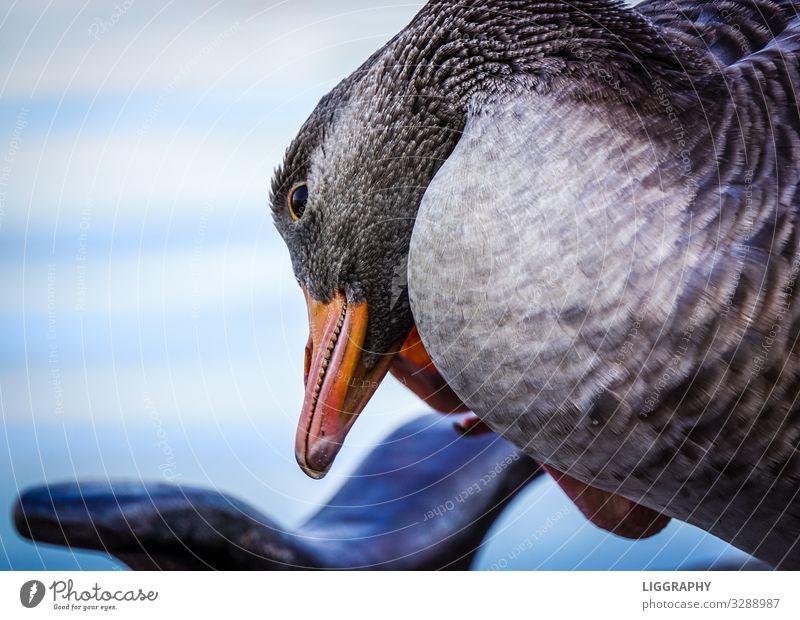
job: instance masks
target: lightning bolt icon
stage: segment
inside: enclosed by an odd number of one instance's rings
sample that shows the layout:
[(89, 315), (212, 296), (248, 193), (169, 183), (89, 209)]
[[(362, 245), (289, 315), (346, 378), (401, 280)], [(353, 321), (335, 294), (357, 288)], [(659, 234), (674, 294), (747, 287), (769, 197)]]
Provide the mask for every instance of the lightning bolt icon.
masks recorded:
[(33, 599), (37, 592), (38, 587), (36, 583), (35, 582), (31, 584), (29, 595), (29, 604)]

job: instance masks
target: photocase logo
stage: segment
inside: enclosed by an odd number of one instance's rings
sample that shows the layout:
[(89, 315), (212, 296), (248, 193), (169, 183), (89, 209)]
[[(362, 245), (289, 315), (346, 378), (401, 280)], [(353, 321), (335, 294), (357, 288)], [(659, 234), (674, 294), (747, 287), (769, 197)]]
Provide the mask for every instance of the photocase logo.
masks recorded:
[(43, 600), (45, 593), (45, 587), (43, 583), (37, 580), (30, 580), (23, 584), (20, 590), (20, 600), (22, 605), (27, 608), (32, 608), (37, 606)]

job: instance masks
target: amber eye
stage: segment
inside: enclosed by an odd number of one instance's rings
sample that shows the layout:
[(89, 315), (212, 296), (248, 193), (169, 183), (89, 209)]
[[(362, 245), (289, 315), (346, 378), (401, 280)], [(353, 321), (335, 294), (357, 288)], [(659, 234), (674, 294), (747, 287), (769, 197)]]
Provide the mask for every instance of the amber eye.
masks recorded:
[(301, 183), (292, 188), (288, 195), (288, 206), (291, 216), (295, 221), (299, 220), (303, 216), (308, 198), (308, 188), (306, 183)]

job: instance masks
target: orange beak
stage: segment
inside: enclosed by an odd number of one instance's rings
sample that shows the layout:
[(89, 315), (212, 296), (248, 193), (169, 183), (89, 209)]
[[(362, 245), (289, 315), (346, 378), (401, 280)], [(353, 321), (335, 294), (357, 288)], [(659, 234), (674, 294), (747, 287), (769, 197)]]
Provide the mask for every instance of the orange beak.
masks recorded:
[(397, 352), (389, 352), (368, 370), (364, 365), (362, 353), (367, 329), (368, 311), (366, 302), (350, 303), (340, 291), (329, 302), (324, 303), (314, 300), (303, 287), (308, 309), (310, 333), (305, 356), (305, 395), (296, 437), (295, 452), (298, 463), (305, 473), (313, 478), (321, 478), (327, 473), (349, 430), (387, 372)]
[(423, 344), (415, 325), (408, 335), (390, 369), (391, 373), (408, 388), (435, 410), (441, 413), (461, 413), (469, 410), (443, 378), (436, 368)]

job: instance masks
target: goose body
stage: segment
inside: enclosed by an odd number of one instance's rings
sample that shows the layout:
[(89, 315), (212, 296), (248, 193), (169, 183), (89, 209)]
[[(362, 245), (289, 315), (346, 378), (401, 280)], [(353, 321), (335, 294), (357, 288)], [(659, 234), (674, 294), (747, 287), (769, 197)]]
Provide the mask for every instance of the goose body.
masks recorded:
[[(415, 327), (440, 379), (425, 385), (446, 385), (455, 406), (468, 406), (489, 426), (542, 464), (584, 488), (620, 496), (655, 513), (694, 523), (775, 566), (800, 569), (800, 360), (798, 356), (800, 244), (800, 118), (796, 93), (800, 85), (800, 6), (795, 0), (647, 1), (633, 8), (611, 0), (540, 1), (431, 1), (404, 30), (324, 99), (295, 140), (273, 184), (273, 215), (290, 251), (296, 276), (307, 296), (311, 329), (306, 398), (298, 431), (297, 460), (310, 475), (323, 475), (374, 386), (405, 349), (402, 338)], [(294, 191), (305, 190), (302, 212), (295, 211)], [(408, 275), (398, 288), (397, 269)]]
[(663, 93), (684, 100), (678, 123), (672, 124), (663, 108), (633, 112), (627, 106), (530, 93), (525, 88), (479, 106), (468, 116), (463, 136), (425, 191), (413, 232), (409, 262), (409, 294), (415, 322), (437, 368), (459, 396), (484, 422), (539, 461), (582, 481), (699, 526), (776, 565), (800, 568), (800, 359), (797, 354), (800, 335), (798, 220), (800, 213), (800, 125), (794, 92), (800, 85), (800, 19), (795, 18), (764, 47), (724, 68), (704, 93)]

